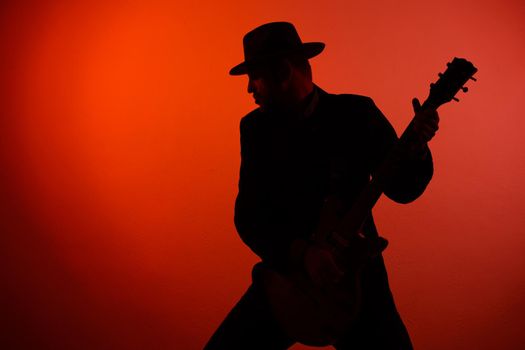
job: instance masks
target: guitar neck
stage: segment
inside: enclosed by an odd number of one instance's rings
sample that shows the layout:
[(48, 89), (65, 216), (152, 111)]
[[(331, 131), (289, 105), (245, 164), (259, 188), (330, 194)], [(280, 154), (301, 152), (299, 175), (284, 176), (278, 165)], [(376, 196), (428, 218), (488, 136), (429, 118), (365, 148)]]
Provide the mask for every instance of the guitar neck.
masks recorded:
[[(357, 234), (361, 230), (362, 226), (372, 209), (383, 193), (385, 185), (389, 179), (393, 176), (396, 170), (396, 166), (401, 159), (410, 155), (410, 153), (423, 146), (419, 142), (414, 132), (413, 127), (414, 117), (410, 122), (394, 147), (389, 152), (382, 163), (374, 174), (369, 182), (360, 193), (350, 209), (340, 222), (336, 230), (339, 235), (347, 240), (353, 235)], [(433, 108), (428, 99), (421, 108)]]
[[(415, 135), (413, 127), (414, 117), (401, 136), (398, 142), (388, 154), (382, 164), (373, 175), (371, 180), (362, 191), (354, 203), (352, 207), (342, 219), (335, 231), (338, 236), (348, 241), (352, 236), (359, 233), (367, 217), (382, 194), (386, 183), (391, 178), (400, 159), (415, 151), (422, 146)], [(452, 62), (447, 63), (447, 69), (444, 73), (440, 73), (438, 81), (430, 85), (430, 92), (421, 109), (432, 109), (436, 110), (443, 104), (454, 100), (459, 101), (455, 97), (456, 93), (460, 91), (467, 92), (467, 88), (462, 86), (470, 79), (476, 81), (473, 75), (477, 72), (477, 68), (470, 62), (462, 58), (455, 57)]]

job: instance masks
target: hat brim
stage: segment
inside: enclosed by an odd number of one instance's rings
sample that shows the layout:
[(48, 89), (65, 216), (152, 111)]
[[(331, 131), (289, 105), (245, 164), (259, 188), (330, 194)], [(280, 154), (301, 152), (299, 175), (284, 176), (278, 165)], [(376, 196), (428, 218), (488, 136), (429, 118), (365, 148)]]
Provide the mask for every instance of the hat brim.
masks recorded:
[(303, 43), (301, 48), (298, 50), (283, 51), (274, 53), (273, 54), (258, 58), (257, 60), (246, 61), (239, 64), (232, 68), (229, 72), (229, 74), (234, 76), (247, 74), (249, 66), (257, 65), (266, 61), (269, 59), (294, 53), (301, 53), (308, 59), (312, 58), (320, 54), (325, 48), (325, 44), (321, 42), (311, 42), (307, 43)]

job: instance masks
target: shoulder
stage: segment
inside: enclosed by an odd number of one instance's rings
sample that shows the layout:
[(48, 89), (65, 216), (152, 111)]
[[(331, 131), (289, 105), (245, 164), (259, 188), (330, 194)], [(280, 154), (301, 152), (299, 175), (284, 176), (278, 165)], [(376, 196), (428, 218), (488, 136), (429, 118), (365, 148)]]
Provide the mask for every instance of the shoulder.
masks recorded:
[(372, 98), (368, 96), (361, 95), (355, 94), (327, 94), (329, 100), (339, 108), (347, 109), (368, 110), (377, 108)]
[(244, 131), (252, 129), (256, 127), (260, 120), (262, 112), (261, 113), (260, 108), (256, 108), (241, 118), (240, 125), (241, 131)]
[(371, 97), (362, 95), (345, 93), (346, 94), (332, 94), (326, 93), (323, 98), (325, 108), (323, 108), (329, 120), (330, 120), (337, 125), (342, 124), (351, 127), (363, 127), (370, 122), (370, 120), (375, 118), (376, 115), (381, 113)]
[(259, 109), (261, 108), (256, 108), (241, 118), (240, 123), (240, 131), (241, 139), (245, 140), (258, 138), (257, 134), (258, 135), (264, 133), (266, 122), (265, 124), (266, 115)]

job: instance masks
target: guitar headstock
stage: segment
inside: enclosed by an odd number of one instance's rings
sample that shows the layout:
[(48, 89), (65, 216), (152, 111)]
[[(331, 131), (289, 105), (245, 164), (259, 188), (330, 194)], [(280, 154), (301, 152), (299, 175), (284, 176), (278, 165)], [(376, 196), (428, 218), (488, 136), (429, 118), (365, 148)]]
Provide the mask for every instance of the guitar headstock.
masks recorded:
[(458, 92), (460, 90), (467, 92), (467, 88), (463, 86), (469, 79), (476, 81), (476, 79), (472, 76), (477, 72), (477, 68), (470, 62), (465, 59), (455, 57), (452, 62), (447, 63), (447, 70), (443, 73), (439, 73), (439, 77), (438, 81), (430, 85), (430, 93), (424, 104), (432, 108), (436, 109), (443, 104), (451, 101), (452, 100), (459, 101), (455, 96)]

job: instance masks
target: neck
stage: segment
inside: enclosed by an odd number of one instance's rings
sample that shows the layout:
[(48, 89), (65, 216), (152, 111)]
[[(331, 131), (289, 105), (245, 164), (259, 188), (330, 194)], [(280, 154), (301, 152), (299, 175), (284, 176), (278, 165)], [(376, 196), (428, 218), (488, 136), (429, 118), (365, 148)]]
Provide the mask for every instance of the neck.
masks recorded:
[(295, 78), (283, 83), (279, 89), (280, 93), (277, 95), (280, 97), (275, 103), (264, 106), (261, 106), (261, 109), (291, 116), (297, 115), (301, 115), (304, 111), (311, 99), (311, 96), (314, 90), (314, 85), (311, 79), (307, 79), (304, 77), (300, 77), (303, 79), (297, 79), (297, 75)]
[(310, 101), (314, 88), (314, 84), (310, 81), (306, 81), (304, 82), (298, 83), (293, 86), (289, 98), (289, 102), (287, 108), (286, 108), (294, 114), (302, 114)]
[(311, 93), (313, 91), (314, 85), (312, 81), (305, 81), (303, 84), (299, 85), (296, 89), (296, 100), (297, 100), (299, 104), (305, 100)]

